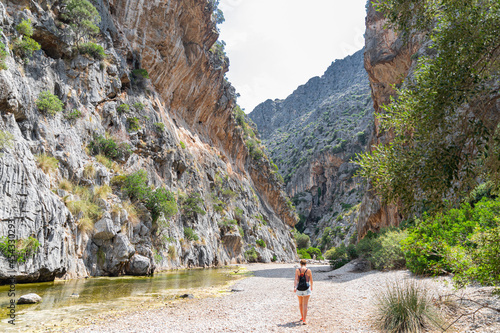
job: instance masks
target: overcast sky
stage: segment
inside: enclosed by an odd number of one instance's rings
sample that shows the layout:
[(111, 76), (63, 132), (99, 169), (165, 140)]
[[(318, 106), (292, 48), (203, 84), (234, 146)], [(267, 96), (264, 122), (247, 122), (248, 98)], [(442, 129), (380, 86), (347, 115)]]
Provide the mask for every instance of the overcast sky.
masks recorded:
[(307, 82), (312, 77), (322, 75), (334, 59), (341, 59), (361, 49), (364, 45), (363, 37), (366, 0), (222, 0), (219, 7), (223, 10), (226, 21), (220, 26), (221, 34), (220, 38), (226, 42), (226, 52), (230, 60), (230, 67), (227, 76), (241, 95), (237, 101), (248, 114), (258, 104), (268, 99), (285, 98), (294, 91), (296, 87)]

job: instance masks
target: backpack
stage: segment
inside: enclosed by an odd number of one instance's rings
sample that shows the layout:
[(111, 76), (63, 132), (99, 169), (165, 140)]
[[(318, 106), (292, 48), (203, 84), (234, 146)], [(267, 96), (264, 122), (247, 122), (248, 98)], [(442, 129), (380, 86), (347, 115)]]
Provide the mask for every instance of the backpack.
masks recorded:
[(299, 281), (297, 286), (297, 290), (302, 291), (304, 291), (308, 289), (309, 288), (309, 284), (307, 281), (306, 277), (307, 267), (305, 272), (299, 275)]

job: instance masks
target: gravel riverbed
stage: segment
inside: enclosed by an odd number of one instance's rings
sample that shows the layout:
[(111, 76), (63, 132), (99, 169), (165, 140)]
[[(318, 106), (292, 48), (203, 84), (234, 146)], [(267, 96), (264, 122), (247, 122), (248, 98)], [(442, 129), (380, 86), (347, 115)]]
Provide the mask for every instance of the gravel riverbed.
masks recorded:
[[(155, 309), (143, 309), (127, 313), (105, 321), (99, 321), (74, 331), (79, 333), (88, 332), (285, 332), (376, 332), (372, 318), (374, 298), (390, 283), (407, 279), (417, 279), (436, 298), (440, 295), (445, 295), (455, 292), (445, 278), (432, 278), (418, 279), (405, 270), (385, 272), (373, 271), (360, 273), (350, 272), (355, 266), (351, 263), (333, 272), (328, 265), (307, 265), (313, 271), (314, 289), (309, 304), (308, 325), (301, 325), (297, 298), (293, 291), (293, 281), (295, 264), (253, 264), (244, 266), (255, 275), (239, 281), (217, 297), (196, 298), (167, 302), (164, 307)], [(484, 308), (474, 316), (465, 316), (446, 332), (500, 332), (500, 317), (498, 313)], [(490, 306), (500, 307), (499, 297), (491, 297), (491, 288), (469, 288), (459, 294), (466, 298), (470, 296), (479, 302), (489, 302)], [(455, 308), (447, 309), (452, 321), (463, 312), (472, 311), (479, 307), (473, 303), (466, 303), (462, 309)]]

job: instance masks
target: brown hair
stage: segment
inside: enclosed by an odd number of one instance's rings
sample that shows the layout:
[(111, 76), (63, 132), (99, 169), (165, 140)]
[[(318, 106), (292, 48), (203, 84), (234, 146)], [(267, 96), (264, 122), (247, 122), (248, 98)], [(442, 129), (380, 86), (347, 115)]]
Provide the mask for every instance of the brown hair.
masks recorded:
[(307, 263), (306, 259), (301, 259), (300, 261), (300, 265), (303, 266), (305, 266)]

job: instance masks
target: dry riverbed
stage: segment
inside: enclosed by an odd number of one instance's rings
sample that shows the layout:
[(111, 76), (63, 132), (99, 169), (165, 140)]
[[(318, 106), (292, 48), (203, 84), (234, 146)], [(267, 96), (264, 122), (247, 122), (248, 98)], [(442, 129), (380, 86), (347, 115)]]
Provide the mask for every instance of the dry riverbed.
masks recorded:
[[(194, 294), (194, 298), (168, 301), (160, 308), (145, 307), (118, 315), (112, 315), (91, 319), (74, 332), (278, 332), (375, 332), (372, 318), (374, 297), (389, 283), (406, 279), (416, 279), (407, 271), (376, 272), (352, 273), (353, 263), (332, 272), (328, 265), (309, 265), (314, 277), (314, 289), (309, 308), (308, 325), (301, 325), (297, 299), (293, 291), (294, 264), (253, 264), (244, 266), (255, 274), (226, 287), (224, 291), (205, 291)], [(484, 308), (474, 316), (464, 316), (446, 332), (500, 332), (500, 317), (498, 313)], [(489, 302), (490, 306), (500, 307), (499, 297), (491, 297), (491, 288), (469, 288), (459, 294), (479, 302)], [(454, 292), (444, 278), (434, 279), (418, 279), (436, 299), (440, 295), (446, 295)], [(468, 307), (447, 309), (452, 321), (464, 311), (473, 311), (479, 307), (473, 303), (468, 303)]]

